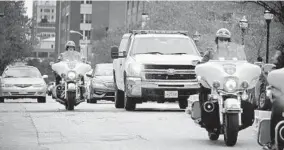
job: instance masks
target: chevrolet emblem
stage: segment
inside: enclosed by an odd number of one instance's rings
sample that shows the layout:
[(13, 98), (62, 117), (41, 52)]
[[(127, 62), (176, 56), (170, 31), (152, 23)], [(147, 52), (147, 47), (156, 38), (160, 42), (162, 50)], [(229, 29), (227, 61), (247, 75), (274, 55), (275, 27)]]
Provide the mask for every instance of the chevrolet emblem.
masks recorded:
[(175, 74), (175, 70), (173, 69), (168, 69), (167, 72), (168, 75), (174, 75)]

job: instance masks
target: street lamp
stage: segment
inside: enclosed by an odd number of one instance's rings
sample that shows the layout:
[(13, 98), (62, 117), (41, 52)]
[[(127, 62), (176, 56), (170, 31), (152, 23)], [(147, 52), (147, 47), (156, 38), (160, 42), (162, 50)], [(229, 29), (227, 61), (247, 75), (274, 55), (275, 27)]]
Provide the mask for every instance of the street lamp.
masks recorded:
[(266, 50), (266, 63), (270, 62), (269, 61), (269, 29), (270, 25), (269, 27), (271, 20), (273, 19), (273, 15), (272, 12), (271, 14), (269, 10), (265, 10), (264, 15), (265, 21), (266, 19), (267, 27), (267, 43), (266, 47), (267, 45)]
[(244, 17), (239, 21), (239, 25), (242, 31), (242, 45), (244, 45), (244, 37), (245, 31), (248, 27), (248, 19), (247, 21), (246, 16), (242, 16)]
[(201, 36), (201, 35), (197, 30), (193, 36), (193, 39), (195, 42), (196, 43), (200, 40)]

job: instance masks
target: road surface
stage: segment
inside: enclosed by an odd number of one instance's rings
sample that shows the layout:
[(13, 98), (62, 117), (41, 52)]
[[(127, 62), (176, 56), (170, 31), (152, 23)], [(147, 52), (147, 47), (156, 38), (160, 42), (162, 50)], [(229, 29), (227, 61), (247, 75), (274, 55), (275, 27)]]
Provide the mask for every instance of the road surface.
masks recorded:
[(208, 140), (207, 133), (193, 122), (190, 117), (178, 108), (178, 104), (159, 104), (153, 103), (139, 104), (136, 112), (127, 112), (122, 109), (115, 109), (113, 103), (102, 101), (96, 104), (81, 103), (74, 112), (67, 112), (62, 105), (53, 101), (49, 96), (47, 102), (43, 104), (36, 103), (36, 100), (7, 100), (4, 104), (0, 104), (0, 149), (3, 150), (94, 150), (226, 150), (260, 150), (261, 148), (256, 142), (252, 127), (240, 132), (237, 146), (230, 148), (226, 147), (223, 141), (223, 136), (220, 136), (219, 141), (213, 142)]

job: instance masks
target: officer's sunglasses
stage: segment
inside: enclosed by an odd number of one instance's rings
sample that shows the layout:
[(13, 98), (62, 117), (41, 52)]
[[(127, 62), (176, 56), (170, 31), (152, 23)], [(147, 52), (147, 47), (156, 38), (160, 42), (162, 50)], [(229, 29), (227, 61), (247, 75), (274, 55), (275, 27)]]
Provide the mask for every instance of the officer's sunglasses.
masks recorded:
[(223, 41), (221, 42), (225, 41), (229, 42), (229, 38), (219, 37), (218, 40)]

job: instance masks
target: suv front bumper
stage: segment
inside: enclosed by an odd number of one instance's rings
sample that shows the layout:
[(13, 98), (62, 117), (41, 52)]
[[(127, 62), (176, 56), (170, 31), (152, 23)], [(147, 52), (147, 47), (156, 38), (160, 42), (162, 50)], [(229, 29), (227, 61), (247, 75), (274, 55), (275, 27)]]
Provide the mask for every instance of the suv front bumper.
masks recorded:
[(187, 97), (189, 96), (197, 93), (200, 87), (197, 81), (149, 81), (141, 80), (141, 78), (129, 77), (127, 77), (127, 85), (125, 91), (126, 89), (127, 96), (132, 97), (147, 97), (164, 98), (164, 92), (167, 91), (178, 91), (178, 98), (183, 97)]

